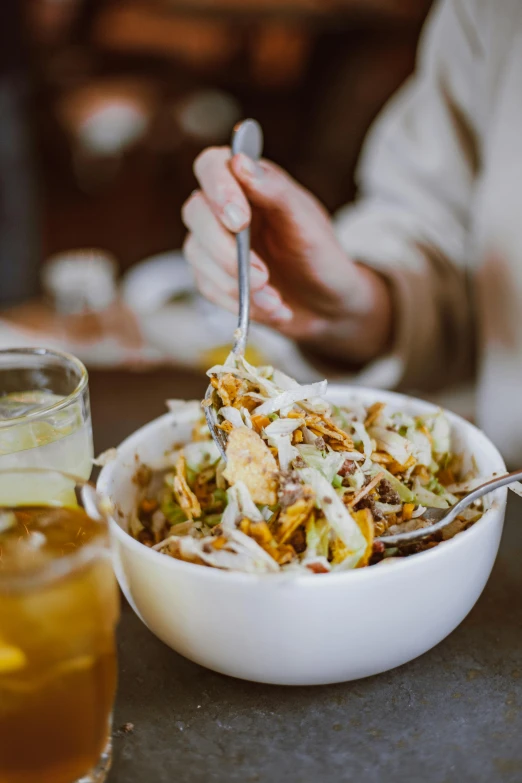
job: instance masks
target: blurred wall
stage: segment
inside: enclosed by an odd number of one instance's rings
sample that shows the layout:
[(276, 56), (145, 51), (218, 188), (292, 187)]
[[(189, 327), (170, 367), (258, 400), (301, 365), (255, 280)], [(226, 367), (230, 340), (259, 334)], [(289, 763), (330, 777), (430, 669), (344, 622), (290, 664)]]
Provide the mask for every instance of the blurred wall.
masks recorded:
[(353, 197), (353, 170), (365, 132), (381, 106), (412, 69), (419, 30), (431, 1), (427, 0), (223, 0), (66, 0), (31, 0), (28, 4), (32, 55), (34, 131), (43, 195), (44, 255), (77, 246), (102, 246), (115, 254), (123, 268), (155, 252), (181, 245), (184, 231), (179, 216), (180, 206), (195, 185), (191, 170), (193, 157), (208, 144), (226, 144), (235, 119), (254, 115), (265, 127), (266, 153), (314, 191), (333, 210)]

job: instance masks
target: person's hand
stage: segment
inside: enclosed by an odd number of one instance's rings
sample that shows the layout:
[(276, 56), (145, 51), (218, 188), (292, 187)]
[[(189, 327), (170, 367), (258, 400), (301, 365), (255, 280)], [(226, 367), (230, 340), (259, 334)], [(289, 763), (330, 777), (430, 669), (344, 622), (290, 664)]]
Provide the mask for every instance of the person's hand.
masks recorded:
[(330, 216), (315, 198), (275, 164), (264, 160), (256, 164), (241, 153), (230, 160), (230, 149), (224, 148), (208, 148), (195, 161), (194, 170), (201, 189), (192, 194), (183, 207), (183, 220), (189, 232), (184, 245), (185, 256), (193, 267), (199, 289), (205, 297), (231, 311), (237, 311), (237, 260), (234, 234), (251, 224), (252, 255), (251, 265), (252, 317), (257, 321), (275, 328), (285, 335), (320, 350), (327, 355), (356, 363), (366, 362), (384, 352), (391, 337), (391, 302), (387, 283), (373, 271), (350, 260), (335, 237)]

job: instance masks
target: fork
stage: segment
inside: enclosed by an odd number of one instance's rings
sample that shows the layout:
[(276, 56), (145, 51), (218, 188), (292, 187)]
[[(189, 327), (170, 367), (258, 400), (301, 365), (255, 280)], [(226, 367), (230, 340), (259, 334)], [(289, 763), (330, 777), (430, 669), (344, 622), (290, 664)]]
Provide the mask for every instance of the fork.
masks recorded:
[(468, 493), (457, 503), (449, 509), (429, 508), (422, 514), (422, 518), (432, 523), (429, 527), (377, 538), (376, 540), (386, 545), (393, 545), (414, 542), (441, 530), (452, 522), (470, 505), (487, 494), (522, 479), (522, 469), (491, 479)]
[[(244, 355), (246, 349), (250, 318), (250, 226), (237, 233), (236, 239), (238, 264), (239, 310), (238, 326), (234, 334), (233, 354), (239, 357)], [(263, 137), (262, 130), (258, 122), (252, 119), (247, 119), (234, 126), (231, 144), (232, 157), (242, 152), (256, 162), (260, 159), (263, 145)], [(203, 403), (207, 424), (211, 435), (218, 448), (222, 458), (226, 461), (226, 433), (218, 427), (218, 412), (215, 402), (215, 388), (210, 384), (207, 389)]]

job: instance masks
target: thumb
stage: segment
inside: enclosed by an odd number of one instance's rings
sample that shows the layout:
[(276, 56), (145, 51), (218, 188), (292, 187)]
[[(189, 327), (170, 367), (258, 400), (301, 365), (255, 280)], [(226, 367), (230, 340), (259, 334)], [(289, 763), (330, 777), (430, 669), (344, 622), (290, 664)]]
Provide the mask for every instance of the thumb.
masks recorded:
[(240, 153), (232, 158), (230, 165), (233, 173), (240, 183), (250, 203), (261, 208), (275, 209), (290, 216), (300, 215), (303, 209), (310, 208), (312, 200), (316, 209), (319, 205), (314, 198), (282, 169), (272, 162), (264, 160), (257, 163), (244, 154)]

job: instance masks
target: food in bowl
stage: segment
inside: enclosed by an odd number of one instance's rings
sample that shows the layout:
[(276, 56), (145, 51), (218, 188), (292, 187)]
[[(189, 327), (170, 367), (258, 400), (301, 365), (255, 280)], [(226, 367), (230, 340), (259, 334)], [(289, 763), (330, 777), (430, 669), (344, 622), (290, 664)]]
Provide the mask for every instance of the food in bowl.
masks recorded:
[(407, 556), (433, 547), (475, 523), (483, 513), (481, 504), (467, 509), (441, 533), (399, 549), (385, 546), (380, 537), (430, 525), (422, 516), (428, 507), (449, 508), (475, 483), (477, 470), (470, 466), (465, 471), (461, 455), (452, 452), (450, 425), (442, 410), (414, 416), (402, 411), (392, 410), (383, 402), (334, 406), (325, 399), (327, 381), (302, 385), (275, 368), (251, 366), (243, 357), (230, 356), (225, 364), (212, 367), (208, 374), (214, 387), (221, 428), (227, 432), (227, 461), (222, 460), (202, 416), (194, 427), (192, 441), (165, 454), (163, 469), (152, 471), (144, 464), (139, 466), (134, 479), (140, 488), (137, 508), (128, 528), (137, 541), (170, 557), (204, 566), (254, 573), (287, 572), (324, 574), (378, 564), (386, 558)]

